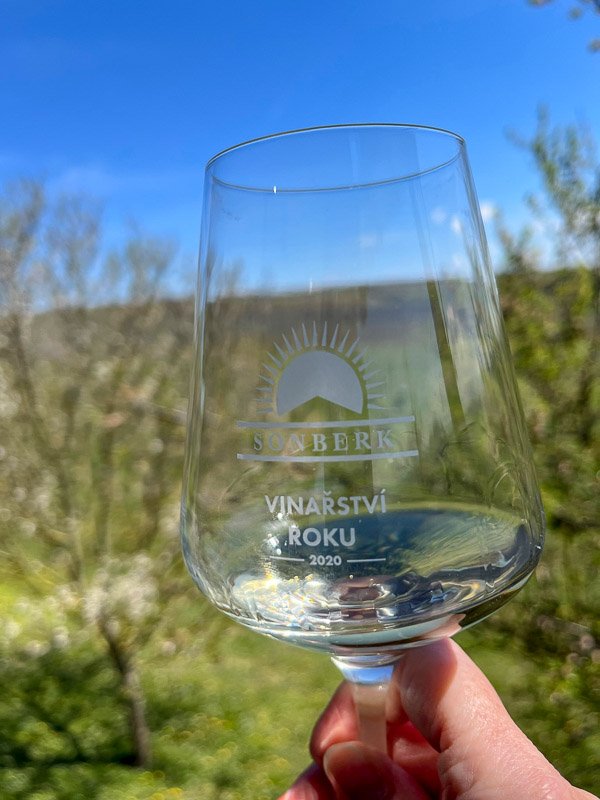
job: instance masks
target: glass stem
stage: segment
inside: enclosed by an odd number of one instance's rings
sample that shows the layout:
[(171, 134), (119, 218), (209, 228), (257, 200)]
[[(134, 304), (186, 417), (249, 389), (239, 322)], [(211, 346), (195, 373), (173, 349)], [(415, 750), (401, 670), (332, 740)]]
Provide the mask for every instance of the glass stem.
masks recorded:
[(387, 691), (394, 667), (393, 663), (382, 665), (368, 665), (355, 661), (351, 661), (341, 658), (333, 658), (332, 660), (352, 687), (358, 725), (359, 741), (388, 754), (386, 709)]

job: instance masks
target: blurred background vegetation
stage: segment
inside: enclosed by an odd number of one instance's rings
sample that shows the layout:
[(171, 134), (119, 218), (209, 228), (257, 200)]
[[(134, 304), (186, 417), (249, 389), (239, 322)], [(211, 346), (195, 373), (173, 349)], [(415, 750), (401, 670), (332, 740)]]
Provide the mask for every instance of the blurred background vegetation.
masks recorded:
[[(275, 798), (306, 764), (308, 732), (339, 678), (326, 658), (263, 639), (230, 623), (207, 606), (185, 573), (179, 553), (178, 516), (188, 372), (192, 356), (193, 300), (166, 298), (174, 250), (167, 244), (135, 233), (120, 251), (104, 254), (99, 208), (88, 198), (47, 199), (40, 184), (20, 180), (4, 188), (0, 203), (0, 679), (0, 796), (3, 800), (195, 799)], [(536, 577), (517, 598), (487, 622), (458, 638), (495, 683), (512, 715), (554, 764), (575, 784), (600, 793), (600, 279), (600, 173), (588, 134), (580, 128), (554, 129), (542, 113), (533, 140), (523, 143), (535, 160), (545, 191), (543, 202), (532, 200), (532, 214), (549, 213), (559, 246), (554, 264), (536, 252), (530, 230), (513, 233), (496, 219), (506, 258), (499, 286), (543, 492), (550, 530), (544, 557)]]

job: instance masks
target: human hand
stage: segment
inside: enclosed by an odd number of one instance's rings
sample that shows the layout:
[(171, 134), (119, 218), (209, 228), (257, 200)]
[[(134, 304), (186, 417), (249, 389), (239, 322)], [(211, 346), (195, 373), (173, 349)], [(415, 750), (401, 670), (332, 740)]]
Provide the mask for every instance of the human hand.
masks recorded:
[(598, 800), (586, 791), (572, 787), (543, 756), (512, 720), (488, 680), (457, 644), (450, 640), (443, 640), (410, 651), (401, 658), (394, 672), (387, 700), (388, 756), (357, 741), (358, 731), (351, 686), (343, 682), (313, 730), (310, 749), (314, 762), (279, 800), (534, 800)]

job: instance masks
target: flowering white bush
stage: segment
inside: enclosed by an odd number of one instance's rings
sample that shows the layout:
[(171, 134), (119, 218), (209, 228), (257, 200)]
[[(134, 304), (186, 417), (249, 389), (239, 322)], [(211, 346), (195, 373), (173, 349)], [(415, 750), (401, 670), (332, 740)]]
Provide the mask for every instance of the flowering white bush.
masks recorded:
[(110, 622), (120, 624), (128, 623), (134, 626), (139, 626), (158, 613), (158, 582), (153, 573), (153, 563), (151, 558), (143, 553), (137, 553), (128, 560), (111, 558), (96, 572), (83, 598), (83, 613), (86, 620), (97, 624)]
[(69, 585), (62, 585), (51, 594), (42, 598), (30, 597), (20, 599), (14, 604), (10, 614), (0, 621), (0, 656), (5, 655), (34, 659), (39, 658), (54, 650), (63, 650), (75, 643), (82, 643), (90, 639), (91, 632), (81, 626), (79, 614), (80, 602), (76, 592)]

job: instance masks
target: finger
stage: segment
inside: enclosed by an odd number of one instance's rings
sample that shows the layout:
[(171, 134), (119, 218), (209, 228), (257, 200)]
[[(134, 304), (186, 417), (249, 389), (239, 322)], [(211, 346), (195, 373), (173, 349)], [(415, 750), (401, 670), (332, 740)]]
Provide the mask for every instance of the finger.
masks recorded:
[(345, 682), (340, 685), (326, 708), (317, 722), (312, 734), (309, 749), (313, 758), (317, 763), (322, 764), (325, 752), (331, 745), (341, 742), (355, 740), (359, 737), (357, 721), (352, 693), (352, 687)]
[(470, 792), (474, 796), (509, 797), (513, 800), (568, 796), (569, 785), (524, 735), (509, 716), (492, 686), (479, 669), (455, 643), (449, 640), (442, 640), (407, 653), (399, 662), (393, 679), (399, 691), (402, 705), (411, 720), (434, 748), (440, 752), (438, 767), (443, 788), (452, 796)]
[(437, 797), (441, 790), (438, 771), (438, 764), (439, 754), (427, 741), (410, 721), (399, 725), (393, 724), (388, 731), (388, 735), (391, 746), (392, 760), (408, 773), (433, 796)]
[(401, 744), (414, 746), (433, 754), (437, 757), (438, 753), (429, 743), (423, 735), (409, 719), (399, 722), (392, 722), (388, 723), (388, 735), (392, 745), (397, 741)]
[(329, 779), (335, 790), (338, 800), (399, 800), (428, 800), (428, 796), (414, 779), (382, 753), (372, 748), (357, 742), (346, 742), (333, 745), (327, 750), (324, 760), (324, 768)]
[(336, 800), (334, 791), (323, 770), (317, 764), (311, 764), (298, 778), (289, 790), (282, 795), (278, 800)]
[[(408, 721), (399, 701), (399, 695), (391, 685), (390, 698), (392, 702), (388, 704), (388, 739), (393, 760), (432, 793), (439, 791), (439, 781), (437, 767), (438, 753), (427, 741), (414, 725)], [(351, 684), (342, 683), (317, 723), (311, 739), (310, 749), (313, 759), (322, 766), (326, 750), (334, 744), (358, 739), (359, 735)]]

